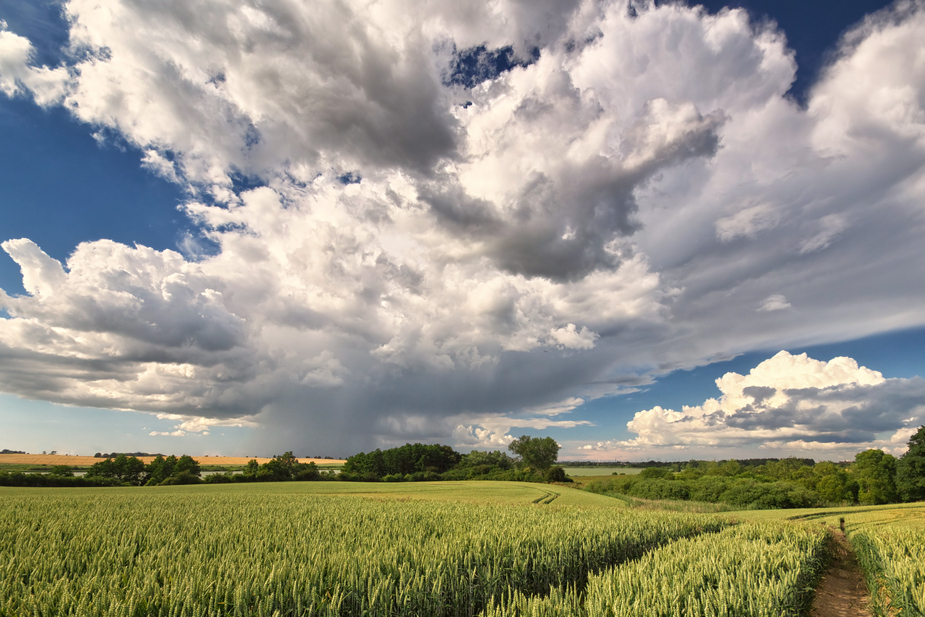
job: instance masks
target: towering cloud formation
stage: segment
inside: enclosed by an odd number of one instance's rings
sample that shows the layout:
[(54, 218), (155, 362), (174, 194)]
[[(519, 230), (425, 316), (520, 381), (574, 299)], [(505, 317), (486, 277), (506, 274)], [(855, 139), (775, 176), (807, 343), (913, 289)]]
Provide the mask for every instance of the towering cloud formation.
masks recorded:
[[(189, 431), (216, 423), (249, 422), (265, 428), (267, 444), (283, 448), (299, 433), (315, 448), (355, 448), (419, 438), (502, 445), (511, 427), (573, 426), (581, 420), (560, 418), (588, 400), (646, 380), (652, 374), (761, 346), (837, 340), (925, 323), (923, 296), (920, 249), (925, 191), (925, 66), (907, 53), (925, 41), (925, 9), (912, 1), (870, 18), (849, 34), (803, 110), (785, 96), (797, 66), (782, 33), (736, 9), (710, 15), (700, 8), (616, 2), (322, 2), (189, 0), (149, 3), (72, 0), (65, 5), (71, 27), (67, 67), (33, 67), (29, 41), (0, 30), (0, 87), (9, 97), (29, 92), (40, 105), (62, 104), (104, 138), (115, 135), (144, 152), (143, 165), (191, 190), (183, 210), (219, 248), (213, 255), (184, 255), (103, 241), (81, 244), (63, 265), (26, 239), (2, 244), (22, 268), (27, 296), (0, 296), (9, 317), (0, 322), (0, 390), (59, 402), (174, 414)], [(462, 57), (480, 58), (484, 66), (461, 78)], [(744, 431), (750, 415), (729, 424)]]
[[(745, 374), (728, 373), (715, 381), (722, 395), (678, 411), (658, 407), (638, 412), (626, 427), (638, 436), (632, 440), (603, 442), (584, 446), (589, 451), (617, 451), (624, 455), (643, 452), (681, 456), (690, 451), (723, 450), (757, 446), (769, 456), (803, 451), (850, 459), (860, 448), (875, 447), (902, 452), (909, 438), (925, 419), (925, 382), (921, 379), (884, 379), (880, 373), (858, 365), (852, 358), (840, 357), (824, 362), (782, 351)], [(880, 433), (890, 433), (889, 439), (877, 439)]]

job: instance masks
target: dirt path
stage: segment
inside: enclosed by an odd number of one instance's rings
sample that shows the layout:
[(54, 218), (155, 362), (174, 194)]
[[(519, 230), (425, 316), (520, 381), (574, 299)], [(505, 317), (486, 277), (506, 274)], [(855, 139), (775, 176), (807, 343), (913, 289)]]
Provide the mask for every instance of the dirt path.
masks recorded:
[(811, 617), (871, 617), (871, 613), (867, 608), (870, 598), (866, 584), (855, 554), (843, 533), (835, 530), (836, 547), (832, 562), (816, 591), (811, 613)]

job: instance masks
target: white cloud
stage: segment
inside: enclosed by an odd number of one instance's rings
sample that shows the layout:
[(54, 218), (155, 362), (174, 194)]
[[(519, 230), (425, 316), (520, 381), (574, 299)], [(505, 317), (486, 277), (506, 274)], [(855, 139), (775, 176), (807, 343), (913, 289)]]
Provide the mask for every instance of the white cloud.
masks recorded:
[(186, 416), (177, 414), (157, 413), (156, 417), (161, 420), (170, 420), (179, 422), (173, 427), (181, 432), (198, 433), (205, 435), (209, 435), (210, 429), (217, 426), (228, 427), (254, 427), (258, 424), (250, 417), (226, 419), (206, 418), (195, 416)]
[(32, 94), (37, 104), (45, 106), (59, 102), (64, 95), (68, 76), (67, 70), (63, 68), (33, 67), (28, 64), (35, 50), (27, 39), (5, 30), (7, 26), (4, 21), (0, 30), (0, 91), (10, 97), (27, 90)]
[(570, 323), (566, 326), (552, 330), (550, 334), (551, 339), (555, 341), (559, 347), (569, 349), (592, 349), (594, 346), (594, 341), (599, 338), (598, 334), (587, 329), (587, 327), (583, 327), (579, 330), (574, 324)]
[[(909, 54), (925, 36), (925, 10), (915, 2), (869, 20), (851, 34), (801, 109), (785, 96), (797, 67), (781, 31), (751, 23), (744, 11), (644, 5), (632, 19), (621, 2), (366, 3), (136, 2), (67, 1), (72, 53), (69, 67), (33, 67), (29, 41), (0, 31), (0, 87), (8, 97), (27, 90), (43, 106), (58, 100), (99, 135), (116, 134), (140, 150), (147, 169), (188, 186), (194, 197), (182, 209), (220, 250), (212, 255), (192, 236), (181, 241), (183, 254), (105, 241), (81, 244), (63, 265), (25, 238), (2, 244), (21, 268), (27, 296), (0, 298), (11, 318), (0, 321), (0, 390), (56, 402), (173, 414), (194, 422), (252, 420), (274, 449), (294, 438), (344, 450), (409, 439), (446, 440), (461, 425), (460, 443), (502, 443), (512, 428), (568, 428), (581, 420), (549, 421), (551, 411), (617, 392), (671, 370), (758, 348), (840, 340), (925, 324), (925, 291), (909, 283), (925, 276), (920, 244), (925, 225), (925, 134), (921, 120), (925, 67)], [(444, 83), (453, 51), (482, 44), (494, 49), (510, 44), (522, 60), (539, 44), (540, 58), (470, 89)], [(652, 426), (675, 426), (678, 412), (650, 410)], [(230, 177), (239, 172), (265, 186), (236, 191)], [(812, 430), (788, 440), (814, 442)]]
[(748, 375), (728, 373), (715, 381), (722, 395), (695, 406), (684, 406), (681, 411), (657, 407), (637, 412), (626, 428), (638, 437), (628, 440), (590, 444), (595, 451), (615, 451), (634, 456), (657, 457), (675, 450), (709, 450), (739, 457), (746, 456), (756, 448), (785, 455), (801, 452), (817, 452), (820, 456), (852, 458), (854, 453), (869, 447), (883, 448), (898, 454), (904, 451), (909, 436), (925, 417), (925, 382), (921, 379), (886, 379), (878, 372), (860, 366), (851, 358), (838, 357), (826, 362), (782, 351), (752, 369)]
[(534, 411), (539, 417), (526, 415), (521, 417), (495, 416), (472, 416), (459, 418), (460, 423), (453, 429), (452, 436), (455, 446), (459, 447), (480, 449), (489, 448), (506, 448), (509, 443), (515, 439), (512, 434), (514, 428), (524, 429), (545, 430), (551, 428), (571, 428), (590, 425), (590, 421), (576, 420), (551, 420), (543, 415), (554, 415)]
[(739, 236), (743, 236), (752, 238), (762, 231), (774, 228), (779, 224), (782, 216), (773, 204), (763, 203), (746, 207), (727, 217), (722, 218), (716, 221), (716, 230), (719, 240), (729, 241)]
[(528, 408), (523, 411), (528, 414), (533, 414), (545, 416), (553, 416), (571, 412), (585, 403), (584, 399), (577, 397), (572, 397), (567, 399), (554, 403), (537, 407)]
[(179, 181), (175, 168), (172, 162), (167, 159), (163, 154), (153, 149), (146, 150), (141, 162), (142, 167), (146, 168), (158, 175), (170, 181), (175, 182)]
[(183, 437), (187, 435), (186, 431), (180, 430), (176, 430), (174, 431), (153, 431), (149, 432), (149, 436), (164, 436)]
[(509, 434), (499, 434), (483, 428), (471, 425), (467, 426), (459, 425), (454, 429), (452, 437), (455, 447), (468, 447), (474, 449), (498, 449), (505, 451), (509, 445), (515, 438)]
[(833, 214), (822, 217), (818, 222), (819, 231), (814, 235), (803, 242), (800, 248), (800, 253), (805, 254), (825, 249), (836, 240), (839, 235), (848, 228), (848, 223), (845, 216), (838, 214)]
[(757, 310), (760, 312), (770, 312), (784, 310), (791, 308), (791, 306), (786, 297), (780, 294), (774, 294), (765, 299)]

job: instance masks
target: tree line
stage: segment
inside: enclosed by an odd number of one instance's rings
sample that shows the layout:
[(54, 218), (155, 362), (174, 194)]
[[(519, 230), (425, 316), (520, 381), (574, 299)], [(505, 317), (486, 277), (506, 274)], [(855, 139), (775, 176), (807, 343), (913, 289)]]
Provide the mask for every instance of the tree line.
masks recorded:
[(158, 455), (148, 465), (135, 456), (120, 454), (113, 458), (108, 458), (92, 465), (82, 477), (76, 476), (70, 466), (62, 465), (54, 466), (48, 474), (34, 474), (0, 472), (0, 486), (47, 486), (70, 487), (119, 486), (159, 486), (212, 483), (283, 481), (310, 481), (333, 478), (333, 473), (320, 471), (314, 462), (300, 463), (290, 450), (260, 465), (255, 458), (250, 460), (241, 473), (212, 474), (203, 478), (200, 464), (188, 454), (179, 457)]
[(358, 453), (348, 458), (340, 475), (341, 479), (348, 481), (371, 481), (402, 482), (448, 480), (505, 480), (538, 482), (569, 481), (562, 467), (555, 465), (560, 447), (551, 437), (539, 438), (526, 435), (512, 441), (508, 448), (513, 457), (502, 451), (474, 451), (462, 454), (445, 445), (410, 444), (386, 450), (378, 449), (368, 453)]
[(618, 475), (610, 479), (591, 482), (587, 488), (593, 492), (657, 500), (685, 500), (722, 503), (741, 508), (796, 508), (860, 504), (872, 505), (925, 500), (925, 425), (908, 442), (909, 450), (899, 459), (878, 449), (869, 449), (856, 455), (854, 462), (846, 465), (795, 458), (769, 461), (758, 465), (748, 465), (736, 460), (714, 462), (694, 461), (647, 468), (635, 476)]
[(561, 467), (555, 466), (560, 446), (552, 439), (523, 436), (508, 445), (513, 457), (502, 451), (460, 453), (445, 445), (410, 444), (390, 449), (357, 454), (348, 458), (341, 473), (320, 470), (314, 462), (302, 463), (289, 451), (259, 465), (256, 459), (250, 460), (241, 473), (214, 474), (202, 477), (200, 464), (188, 454), (180, 457), (157, 455), (148, 465), (134, 455), (121, 454), (98, 462), (91, 466), (83, 477), (76, 477), (69, 465), (54, 466), (49, 474), (33, 474), (0, 472), (0, 486), (161, 486), (182, 484), (337, 480), (348, 481), (414, 481), (479, 479), (530, 481), (534, 482), (569, 481)]

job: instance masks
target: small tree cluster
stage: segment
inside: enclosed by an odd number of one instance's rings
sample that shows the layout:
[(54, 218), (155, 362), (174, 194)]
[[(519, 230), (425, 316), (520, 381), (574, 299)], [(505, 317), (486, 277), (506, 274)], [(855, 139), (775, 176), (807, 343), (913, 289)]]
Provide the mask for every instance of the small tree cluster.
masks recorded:
[(444, 445), (407, 444), (401, 447), (358, 454), (348, 458), (340, 476), (342, 480), (363, 481), (385, 481), (389, 482), (445, 480), (495, 480), (541, 482), (570, 482), (561, 467), (553, 467), (559, 447), (551, 438), (530, 438), (525, 436), (516, 441), (518, 450), (511, 449), (520, 457), (515, 460), (502, 451), (485, 452), (474, 450), (466, 454), (461, 454)]
[(314, 462), (300, 463), (290, 450), (282, 455), (278, 455), (261, 465), (254, 459), (249, 461), (241, 474), (219, 474), (208, 476), (205, 481), (209, 483), (252, 482), (312, 481), (324, 478)]
[(385, 479), (395, 480), (409, 475), (409, 480), (437, 480), (441, 474), (454, 468), (461, 460), (462, 456), (447, 445), (432, 445), (416, 443), (385, 450), (378, 449), (369, 453), (359, 453), (350, 457), (346, 461), (341, 475), (345, 479), (375, 481)]

